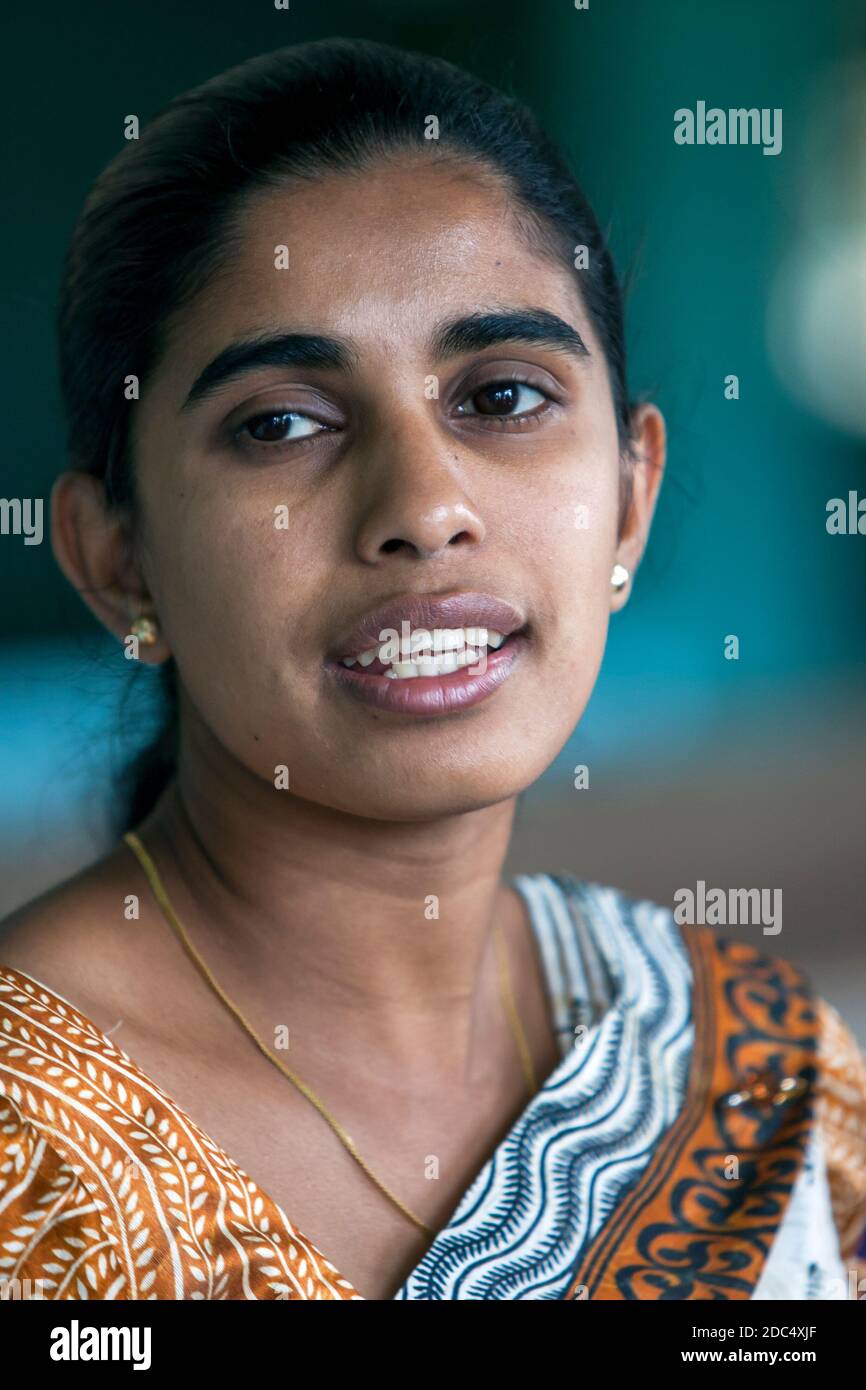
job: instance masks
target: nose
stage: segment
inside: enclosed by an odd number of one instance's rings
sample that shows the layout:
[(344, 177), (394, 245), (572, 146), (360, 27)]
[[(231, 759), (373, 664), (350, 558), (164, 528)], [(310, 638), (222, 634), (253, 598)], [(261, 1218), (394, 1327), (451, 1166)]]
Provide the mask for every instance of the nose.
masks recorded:
[(367, 564), (378, 564), (388, 555), (400, 554), (407, 558), (436, 559), (457, 547), (470, 548), (481, 544), (485, 536), (484, 522), (460, 479), (459, 456), (454, 446), (431, 434), (428, 426), (419, 426), (391, 432), (387, 441), (374, 445), (376, 460), (362, 465), (363, 513), (356, 532), (356, 554)]

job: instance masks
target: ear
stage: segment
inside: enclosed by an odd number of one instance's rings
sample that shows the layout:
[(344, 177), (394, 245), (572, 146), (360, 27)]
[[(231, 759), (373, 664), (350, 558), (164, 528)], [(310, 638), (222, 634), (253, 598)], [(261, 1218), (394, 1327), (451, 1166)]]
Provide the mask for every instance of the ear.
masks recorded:
[[(108, 506), (104, 486), (100, 479), (83, 471), (67, 469), (54, 483), (50, 499), (52, 548), (60, 569), (100, 622), (121, 641), (129, 635), (132, 622), (141, 615), (157, 618), (135, 559), (128, 518)], [(158, 635), (155, 644), (140, 643), (139, 658), (149, 664), (161, 664), (171, 653), (165, 641)]]
[(611, 611), (619, 611), (626, 603), (647, 542), (663, 476), (666, 459), (666, 431), (664, 417), (655, 405), (647, 403), (636, 408), (632, 415), (633, 456), (631, 497), (628, 510), (623, 520), (614, 560), (629, 571), (629, 580), (620, 591), (611, 590)]

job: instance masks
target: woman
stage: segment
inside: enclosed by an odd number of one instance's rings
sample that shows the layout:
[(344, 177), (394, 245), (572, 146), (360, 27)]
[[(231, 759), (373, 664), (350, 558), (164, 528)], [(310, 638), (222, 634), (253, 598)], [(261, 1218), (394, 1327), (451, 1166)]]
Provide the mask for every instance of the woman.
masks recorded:
[(657, 407), (628, 399), (620, 291), (597, 221), (569, 172), (526, 110), (449, 64), (367, 43), (329, 41), (264, 55), (175, 100), (99, 176), (71, 240), (58, 321), (71, 463), (52, 493), (53, 545), (63, 571), (128, 656), (162, 672), (169, 719), (154, 758), (131, 785), (126, 833), (105, 858), (11, 918), (0, 941), (0, 1112), (7, 1151), (0, 1207), (6, 1278), (39, 1281), (43, 1298), (200, 1299), (848, 1298), (866, 1223), (866, 1064), (846, 1026), (790, 964), (697, 925), (679, 928), (670, 911), (564, 875), (501, 877), (517, 795), (551, 763), (582, 714), (599, 669), (610, 615), (626, 603), (649, 531), (665, 460), (665, 426)]

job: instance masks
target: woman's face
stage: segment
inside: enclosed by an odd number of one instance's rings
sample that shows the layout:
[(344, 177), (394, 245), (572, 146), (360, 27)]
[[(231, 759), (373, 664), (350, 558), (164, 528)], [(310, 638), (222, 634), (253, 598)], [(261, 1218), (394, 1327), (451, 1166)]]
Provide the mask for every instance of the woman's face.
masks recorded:
[[(203, 733), (269, 784), (284, 764), (293, 794), (358, 815), (409, 821), (473, 809), (511, 797), (531, 783), (555, 757), (583, 712), (599, 669), (611, 607), (620, 604), (609, 582), (616, 559), (636, 562), (642, 537), (617, 547), (621, 463), (606, 362), (571, 275), (533, 252), (515, 222), (512, 205), (494, 181), (461, 168), (407, 157), (359, 177), (346, 175), (254, 195), (241, 216), (241, 245), (224, 275), (175, 320), (160, 368), (143, 385), (133, 433), (142, 523), (142, 575), (184, 687), (187, 734)], [(471, 665), (487, 674), (395, 678), (339, 662), (374, 646), (380, 632), (352, 633), (359, 619), (394, 600), (414, 629), (508, 626), (475, 600), (425, 616), (410, 601), (481, 593), (511, 606), (522, 633)], [(289, 344), (290, 356), (215, 374), (186, 399), (207, 367), (236, 345), (279, 335), (315, 335), (336, 345)], [(528, 339), (507, 318), (540, 310), (572, 328)], [(644, 532), (652, 510), (638, 482)]]

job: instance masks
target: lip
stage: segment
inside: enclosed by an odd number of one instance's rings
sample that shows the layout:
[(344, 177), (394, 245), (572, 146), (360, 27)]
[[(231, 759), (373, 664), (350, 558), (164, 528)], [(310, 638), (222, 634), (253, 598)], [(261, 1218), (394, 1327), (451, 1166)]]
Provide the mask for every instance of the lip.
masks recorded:
[(510, 603), (485, 593), (464, 591), (441, 595), (433, 594), (409, 594), (393, 599), (364, 616), (352, 627), (341, 634), (329, 652), (329, 660), (339, 662), (341, 658), (355, 655), (380, 643), (383, 630), (401, 631), (401, 622), (407, 621), (413, 629), (458, 628), (476, 626), (488, 628), (508, 636), (525, 625), (525, 617)]
[[(485, 593), (466, 592), (443, 595), (415, 594), (392, 600), (364, 617), (340, 637), (324, 667), (339, 688), (362, 703), (393, 713), (431, 718), (462, 711), (488, 698), (509, 676), (521, 660), (529, 640), (524, 616), (511, 604)], [(382, 675), (373, 675), (343, 665), (341, 658), (376, 646), (385, 630), (402, 633), (401, 625), (405, 621), (414, 629), (485, 627), (501, 633), (508, 639), (502, 647), (487, 652), (484, 671), (472, 675), (475, 667), (466, 667), (446, 675), (395, 679)]]
[(454, 713), (470, 708), (490, 696), (508, 677), (521, 659), (529, 639), (525, 634), (510, 636), (504, 647), (488, 653), (484, 671), (477, 674), (470, 674), (473, 668), (466, 668), (447, 675), (393, 679), (383, 675), (362, 674), (337, 662), (329, 662), (325, 668), (339, 687), (361, 702), (390, 713), (431, 718)]

